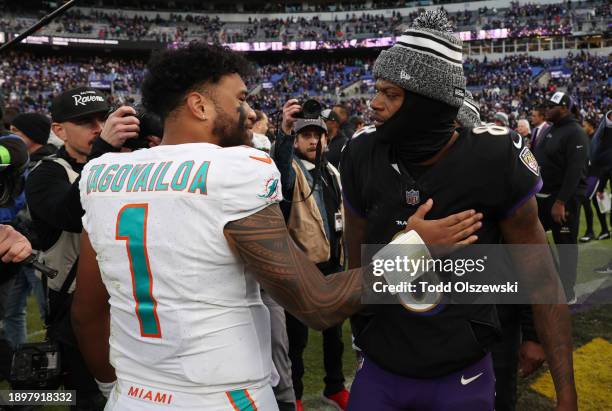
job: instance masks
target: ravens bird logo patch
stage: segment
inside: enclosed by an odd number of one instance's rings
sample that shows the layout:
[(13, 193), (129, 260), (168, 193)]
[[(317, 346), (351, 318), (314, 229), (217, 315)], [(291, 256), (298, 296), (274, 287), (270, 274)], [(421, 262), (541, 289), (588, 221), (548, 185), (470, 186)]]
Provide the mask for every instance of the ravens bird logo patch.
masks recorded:
[(532, 152), (525, 146), (520, 153), (519, 157), (522, 163), (532, 172), (537, 176), (539, 176), (539, 167), (536, 159)]

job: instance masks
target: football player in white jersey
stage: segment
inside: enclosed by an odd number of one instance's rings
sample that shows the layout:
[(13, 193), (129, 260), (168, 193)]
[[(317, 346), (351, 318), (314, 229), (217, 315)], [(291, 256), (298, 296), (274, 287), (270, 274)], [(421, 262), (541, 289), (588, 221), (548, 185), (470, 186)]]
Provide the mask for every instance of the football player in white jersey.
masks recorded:
[[(255, 113), (246, 102), (247, 90), (242, 78), (249, 73), (248, 63), (239, 55), (221, 47), (193, 44), (183, 49), (163, 52), (151, 61), (142, 89), (144, 107), (164, 118), (165, 134), (161, 146), (132, 153), (110, 153), (85, 165), (80, 184), (84, 228), (72, 315), (73, 323), (82, 353), (103, 392), (110, 396), (105, 410), (277, 410), (270, 383), (271, 369), (269, 317), (259, 295), (259, 283), (276, 301), (311, 327), (319, 330), (337, 324), (361, 308), (362, 270), (357, 269), (324, 277), (291, 240), (278, 204), (281, 199), (279, 173), (270, 157), (250, 146)], [(429, 230), (438, 236), (424, 239), (441, 245), (457, 234), (473, 242), (479, 216), (469, 211), (458, 216), (463, 222), (447, 230)], [(437, 224), (421, 219), (408, 225)]]

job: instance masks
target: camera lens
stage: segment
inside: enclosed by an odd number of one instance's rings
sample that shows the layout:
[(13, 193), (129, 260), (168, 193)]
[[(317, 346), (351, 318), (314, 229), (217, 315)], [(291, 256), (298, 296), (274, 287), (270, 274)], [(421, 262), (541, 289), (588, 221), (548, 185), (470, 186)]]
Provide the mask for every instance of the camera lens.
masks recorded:
[(308, 99), (310, 100), (305, 101), (302, 107), (303, 118), (308, 119), (315, 119), (319, 118), (322, 110), (322, 106), (318, 101), (313, 99)]

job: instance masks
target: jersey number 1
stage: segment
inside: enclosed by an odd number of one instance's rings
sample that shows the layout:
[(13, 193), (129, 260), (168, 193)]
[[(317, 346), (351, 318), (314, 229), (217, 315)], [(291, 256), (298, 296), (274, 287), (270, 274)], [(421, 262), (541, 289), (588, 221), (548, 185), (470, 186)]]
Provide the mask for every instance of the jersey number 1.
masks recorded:
[(140, 332), (142, 337), (161, 338), (161, 330), (157, 313), (157, 303), (152, 294), (153, 286), (153, 280), (150, 267), (146, 243), (147, 229), (148, 204), (130, 204), (125, 206), (120, 210), (117, 218), (116, 235), (117, 240), (126, 241), (126, 246), (132, 279), (133, 293), (136, 304), (135, 310), (140, 324)]

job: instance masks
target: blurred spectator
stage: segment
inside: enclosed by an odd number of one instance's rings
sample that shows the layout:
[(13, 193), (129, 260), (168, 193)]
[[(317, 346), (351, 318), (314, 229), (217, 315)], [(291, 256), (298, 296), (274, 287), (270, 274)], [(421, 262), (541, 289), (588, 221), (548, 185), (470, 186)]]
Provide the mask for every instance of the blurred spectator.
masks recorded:
[(25, 113), (16, 116), (11, 122), (10, 131), (21, 138), (26, 144), (30, 158), (31, 167), (39, 160), (49, 155), (54, 154), (55, 150), (54, 146), (47, 144), (50, 135), (51, 123), (50, 119), (45, 115), (37, 113)]
[(325, 109), (321, 114), (321, 116), (324, 120), (327, 127), (328, 140), (326, 156), (327, 160), (335, 167), (337, 168), (339, 164), (342, 149), (348, 140), (347, 136), (341, 129), (341, 121), (339, 116), (336, 111)]
[(350, 120), (350, 114), (349, 110), (345, 105), (341, 104), (334, 105), (332, 110), (337, 114), (340, 121), (340, 128), (345, 137), (350, 138), (355, 133), (355, 129), (349, 120)]
[(253, 132), (254, 132), (265, 135), (267, 134), (269, 126), (269, 121), (268, 117), (265, 113), (260, 110), (255, 110), (256, 115), (256, 119), (254, 124), (253, 125)]
[(532, 129), (530, 146), (533, 152), (534, 151), (541, 138), (547, 135), (549, 129), (551, 125), (545, 121), (546, 109), (544, 106), (537, 106), (532, 110), (531, 115)]
[[(612, 110), (606, 113), (593, 137), (591, 155), (592, 162), (599, 175), (603, 176), (597, 191), (597, 198), (602, 199), (603, 193), (609, 179), (612, 179)], [(608, 263), (601, 267), (596, 268), (595, 271), (600, 274), (612, 274), (612, 258)], [(612, 228), (612, 213), (610, 213), (610, 225)], [(603, 238), (600, 234), (599, 238)]]
[[(9, 129), (13, 119), (20, 113), (20, 109), (16, 107), (12, 106), (8, 106), (10, 107), (6, 107), (3, 111), (3, 125), (4, 129), (8, 130)], [(2, 95), (0, 92), (0, 96)]]
[(264, 151), (269, 154), (271, 151), (271, 143), (267, 136), (268, 126), (268, 119), (267, 115), (260, 110), (255, 110), (256, 115), (256, 119), (252, 129), (253, 133), (253, 146), (258, 149)]
[(494, 119), (494, 123), (499, 126), (505, 127), (509, 127), (509, 121), (508, 116), (506, 113), (502, 112), (497, 112), (495, 115)]
[(531, 142), (531, 131), (530, 126), (528, 120), (524, 119), (519, 119), (517, 125), (516, 132), (523, 138), (523, 142), (525, 146), (529, 147)]
[[(362, 129), (365, 125), (365, 123), (362, 117), (356, 116), (354, 116), (350, 118), (349, 122), (351, 123), (352, 127), (355, 131), (356, 132)], [(352, 137), (351, 135), (349, 138)]]
[[(582, 202), (586, 223), (585, 234), (578, 240), (582, 243), (586, 243), (596, 238), (594, 233), (593, 224), (593, 210), (591, 203), (592, 201), (594, 207), (602, 230), (600, 235), (610, 232), (606, 223), (605, 215), (601, 213), (596, 195), (596, 191), (602, 180), (605, 187), (607, 183), (607, 179), (598, 166), (590, 159), (587, 177), (587, 192)], [(595, 133), (595, 125), (590, 119), (584, 119), (582, 125), (584, 130), (591, 141)]]
[[(612, 181), (612, 111), (608, 111), (603, 118), (592, 139), (592, 145), (590, 153), (591, 165), (591, 173), (599, 178), (599, 182), (597, 192), (597, 197), (601, 199), (609, 181)], [(602, 231), (597, 238), (598, 240), (610, 238), (610, 234), (607, 226), (602, 225)], [(612, 213), (610, 213), (610, 227), (612, 230)]]

